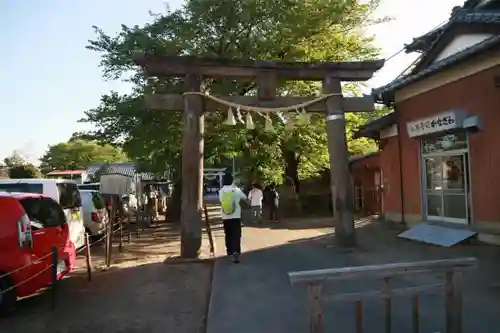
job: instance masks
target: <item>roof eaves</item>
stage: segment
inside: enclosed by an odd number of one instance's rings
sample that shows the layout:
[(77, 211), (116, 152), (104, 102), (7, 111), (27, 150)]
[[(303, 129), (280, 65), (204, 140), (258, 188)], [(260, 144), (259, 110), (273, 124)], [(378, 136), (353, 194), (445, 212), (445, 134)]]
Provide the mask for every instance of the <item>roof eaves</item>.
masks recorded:
[(421, 36), (415, 38), (409, 44), (405, 45), (405, 53), (420, 52), (425, 52), (433, 48), (442, 35), (453, 25), (458, 23), (473, 24), (477, 23), (486, 24), (500, 24), (500, 14), (498, 11), (478, 10), (471, 11), (475, 5), (471, 7), (465, 7), (465, 5), (454, 12), (447, 23)]
[(496, 11), (471, 11), (460, 9), (454, 15), (447, 24), (443, 26), (435, 36), (434, 40), (430, 44), (420, 60), (414, 68), (414, 73), (417, 73), (426, 67), (430, 62), (434, 60), (435, 55), (432, 55), (431, 50), (435, 49), (442, 41), (443, 36), (451, 29), (451, 27), (457, 24), (500, 24), (500, 13)]
[(480, 0), (466, 0), (462, 6), (462, 8), (469, 9), (473, 9), (479, 4)]
[(373, 157), (378, 155), (378, 151), (374, 152), (372, 152), (361, 155), (353, 156), (349, 158), (349, 162), (350, 164), (361, 161), (368, 158)]
[(375, 98), (376, 102), (382, 101), (384, 97), (394, 92), (395, 90), (412, 83), (425, 78), (437, 72), (448, 68), (475, 55), (480, 52), (486, 51), (500, 44), (500, 35), (496, 35), (450, 56), (433, 64), (427, 68), (415, 74), (405, 76), (399, 79), (395, 80), (384, 86), (372, 90), (372, 94)]
[(388, 114), (372, 121), (362, 126), (355, 132), (353, 137), (356, 138), (366, 137), (369, 138), (378, 139), (380, 131), (396, 123), (396, 115), (394, 111)]

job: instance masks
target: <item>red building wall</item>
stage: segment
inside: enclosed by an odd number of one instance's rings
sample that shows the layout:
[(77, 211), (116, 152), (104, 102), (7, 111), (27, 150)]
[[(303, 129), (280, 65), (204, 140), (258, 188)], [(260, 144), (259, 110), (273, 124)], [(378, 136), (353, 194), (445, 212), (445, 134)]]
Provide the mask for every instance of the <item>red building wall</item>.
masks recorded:
[(383, 208), (383, 212), (396, 215), (401, 214), (401, 179), (400, 174), (398, 138), (396, 136), (380, 140), (379, 162), (382, 173), (382, 180), (383, 188), (382, 192)]
[[(398, 103), (396, 106), (401, 144), (401, 159), (403, 167), (404, 209), (404, 214), (421, 214), (420, 175), (419, 139), (409, 138), (406, 127), (407, 122), (441, 113), (451, 109), (464, 109), (468, 115), (481, 115), (484, 124), (483, 131), (469, 135), (470, 175), (473, 216), (474, 221), (500, 221), (500, 88), (495, 87), (494, 77), (500, 74), (500, 65), (413, 97)], [(380, 156), (382, 170), (390, 185), (389, 193), (384, 194), (385, 204), (384, 211), (398, 208), (394, 186), (398, 181), (399, 173), (396, 165), (398, 157), (393, 146), (396, 138), (390, 138)]]
[(381, 194), (376, 180), (380, 172), (379, 159), (378, 153), (374, 155), (367, 156), (351, 163), (351, 173), (353, 180), (353, 185), (361, 187), (362, 191), (363, 201), (362, 213), (371, 214), (376, 214), (381, 212)]

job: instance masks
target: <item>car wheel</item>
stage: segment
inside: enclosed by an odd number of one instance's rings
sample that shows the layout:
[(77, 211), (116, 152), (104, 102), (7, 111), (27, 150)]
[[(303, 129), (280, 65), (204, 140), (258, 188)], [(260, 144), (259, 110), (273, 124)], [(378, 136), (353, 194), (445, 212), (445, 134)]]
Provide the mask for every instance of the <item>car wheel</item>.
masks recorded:
[[(16, 291), (14, 287), (13, 289), (14, 284), (9, 276), (0, 277), (0, 314), (4, 314), (13, 308), (16, 301)], [(0, 271), (0, 276), (6, 273)]]

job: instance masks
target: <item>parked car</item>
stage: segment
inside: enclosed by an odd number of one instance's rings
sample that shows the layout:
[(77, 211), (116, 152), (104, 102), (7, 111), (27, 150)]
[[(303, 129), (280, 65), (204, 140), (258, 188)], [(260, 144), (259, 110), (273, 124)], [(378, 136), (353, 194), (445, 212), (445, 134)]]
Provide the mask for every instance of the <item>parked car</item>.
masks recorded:
[[(126, 204), (124, 201), (124, 197), (116, 194), (101, 193), (105, 201), (109, 216), (111, 213), (111, 200), (115, 200), (117, 204), (118, 209), (117, 210), (117, 216), (123, 218), (125, 217), (126, 209)], [(100, 183), (87, 183), (85, 184), (78, 184), (77, 186), (79, 190), (94, 190), (100, 192)]]
[(92, 190), (80, 190), (80, 195), (82, 200), (83, 218), (84, 224), (87, 231), (91, 236), (98, 236), (104, 234), (107, 226), (109, 222), (109, 218), (104, 198), (102, 196), (98, 191)]
[(115, 202), (117, 206), (117, 210), (116, 213), (118, 218), (125, 218), (126, 214), (125, 213), (125, 205), (126, 205), (123, 199), (124, 198), (119, 195), (113, 194), (101, 193), (101, 194), (105, 200), (107, 209), (108, 210), (108, 214), (111, 214), (111, 208), (112, 202)]
[(62, 206), (64, 212), (69, 226), (70, 234), (70, 238), (74, 245), (78, 249), (84, 246), (85, 238), (85, 229), (83, 221), (80, 193), (75, 182), (70, 180), (58, 179), (0, 179), (0, 191), (8, 192), (38, 193), (52, 198)]
[(0, 214), (1, 218), (0, 229), (0, 312), (6, 311), (12, 307), (18, 298), (31, 295), (51, 284), (52, 271), (50, 268), (52, 264), (52, 248), (56, 248), (58, 261), (57, 268), (57, 278), (59, 279), (68, 274), (74, 267), (76, 258), (75, 245), (69, 240), (70, 233), (64, 212), (60, 205), (53, 199), (40, 194), (20, 193), (0, 193)]

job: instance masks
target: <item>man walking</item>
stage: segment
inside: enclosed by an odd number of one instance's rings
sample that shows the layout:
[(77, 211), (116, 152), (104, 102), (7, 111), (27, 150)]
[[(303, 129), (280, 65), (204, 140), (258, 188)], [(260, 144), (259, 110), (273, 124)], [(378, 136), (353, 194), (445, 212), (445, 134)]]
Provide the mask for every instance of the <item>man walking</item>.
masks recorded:
[(250, 190), (248, 198), (250, 202), (251, 207), (252, 223), (256, 224), (257, 223), (261, 224), (262, 220), (262, 209), (263, 193), (258, 184), (254, 183), (251, 190)]
[(239, 259), (241, 252), (241, 211), (240, 200), (247, 200), (246, 196), (238, 187), (233, 185), (233, 178), (231, 174), (225, 174), (223, 178), (223, 186), (219, 192), (219, 199), (221, 206), (221, 215), (223, 222), (225, 237), (226, 252), (228, 256), (233, 256), (233, 263), (239, 263)]

